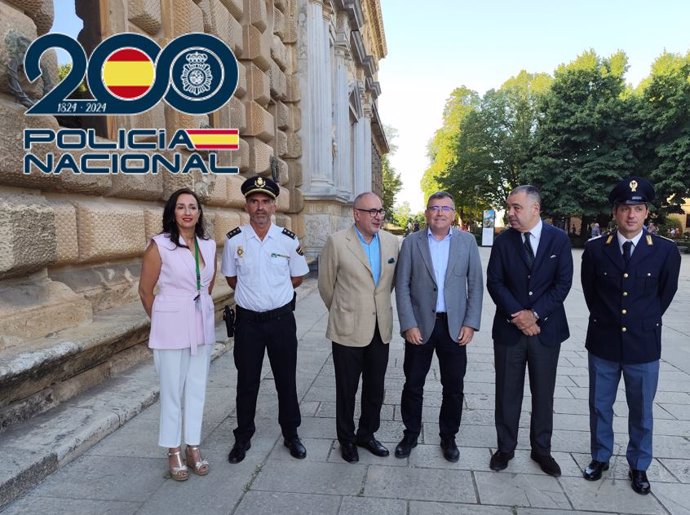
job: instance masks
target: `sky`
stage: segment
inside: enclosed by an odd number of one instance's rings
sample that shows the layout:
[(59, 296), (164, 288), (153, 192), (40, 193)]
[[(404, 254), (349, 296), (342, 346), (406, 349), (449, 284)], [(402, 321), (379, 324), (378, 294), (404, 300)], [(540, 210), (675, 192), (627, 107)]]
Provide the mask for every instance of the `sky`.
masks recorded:
[[(382, 122), (398, 131), (398, 136), (393, 142), (399, 149), (389, 157), (393, 168), (402, 175), (403, 188), (396, 198), (397, 203), (409, 202), (414, 212), (422, 210), (424, 201), (420, 186), (421, 176), (428, 166), (427, 144), (442, 124), (442, 112), (447, 98), (455, 87), (465, 86), (481, 94), (492, 88), (498, 89), (504, 82), (524, 69), (531, 73), (552, 73), (560, 64), (570, 62), (583, 52), (593, 48), (599, 56), (607, 57), (622, 49), (629, 58), (628, 82), (635, 86), (649, 74), (653, 61), (664, 51), (684, 54), (690, 50), (690, 0), (423, 0), (380, 0), (388, 54), (379, 63), (378, 79), (382, 90), (378, 105)], [(63, 32), (76, 37), (83, 23), (73, 12), (74, 2), (62, 2), (52, 32)], [(57, 58), (66, 63), (66, 54)]]
[(389, 157), (393, 167), (402, 177), (403, 189), (396, 198), (396, 203), (409, 202), (414, 212), (423, 210), (423, 196), (420, 186), (421, 177), (428, 167), (427, 144), (441, 124), (444, 105), (452, 90), (463, 85), (483, 95), (488, 89), (498, 89), (508, 79), (524, 69), (531, 73), (552, 73), (560, 64), (570, 62), (583, 52), (592, 49), (601, 57), (608, 57), (621, 49), (628, 57), (630, 66), (625, 79), (634, 86), (649, 75), (653, 61), (665, 51), (684, 54), (690, 51), (690, 0), (492, 0), (380, 0), (388, 54), (379, 64), (378, 79), (382, 92), (377, 102), (382, 123), (397, 130), (399, 135), (393, 142), (399, 149)]

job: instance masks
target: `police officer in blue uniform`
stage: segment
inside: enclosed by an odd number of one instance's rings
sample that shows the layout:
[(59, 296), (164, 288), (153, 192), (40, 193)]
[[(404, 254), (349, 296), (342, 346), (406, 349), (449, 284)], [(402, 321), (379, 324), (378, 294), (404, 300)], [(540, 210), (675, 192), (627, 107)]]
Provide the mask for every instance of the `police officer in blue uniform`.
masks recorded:
[(294, 314), (294, 289), (301, 284), (309, 269), (297, 238), (290, 230), (276, 226), (271, 219), (276, 210), (276, 199), (280, 191), (279, 185), (270, 179), (258, 176), (246, 180), (240, 188), (246, 200), (245, 208), (250, 218), (250, 223), (236, 228), (228, 233), (223, 254), (221, 270), (231, 288), (235, 289), (236, 315), (235, 339), (233, 352), (235, 365), (238, 371), (236, 405), (237, 427), (234, 431), (235, 443), (227, 459), (233, 464), (243, 460), (255, 430), (254, 422), (261, 370), (265, 351), (268, 355), (278, 396), (279, 406), (278, 418), (285, 444), (294, 458), (302, 459), (306, 457), (306, 450), (297, 433), (301, 418), (296, 390), (296, 369), (297, 347), (296, 326)]
[(581, 278), (585, 299), (590, 313), (586, 342), (588, 353), (590, 394), (589, 399), (592, 462), (583, 470), (584, 479), (594, 481), (600, 479), (603, 471), (608, 470), (614, 442), (613, 424), (613, 406), (621, 374), (624, 380), (629, 413), (629, 441), (626, 454), (633, 491), (647, 495), (651, 489), (646, 472), (652, 460), (653, 403), (658, 381), (661, 344), (662, 316), (670, 304), (677, 289), (681, 257), (677, 246), (671, 241), (646, 231), (643, 224), (649, 213), (647, 203), (654, 199), (654, 188), (645, 178), (629, 177), (616, 184), (609, 196), (618, 230), (587, 241), (582, 259)]

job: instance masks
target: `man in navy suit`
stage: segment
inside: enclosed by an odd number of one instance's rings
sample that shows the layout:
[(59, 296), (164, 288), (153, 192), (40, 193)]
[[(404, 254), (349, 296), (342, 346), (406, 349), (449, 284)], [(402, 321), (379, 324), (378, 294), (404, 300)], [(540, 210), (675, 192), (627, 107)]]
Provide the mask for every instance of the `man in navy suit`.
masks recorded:
[(569, 330), (563, 303), (572, 285), (573, 263), (570, 242), (565, 232), (541, 221), (540, 214), (540, 193), (533, 185), (523, 185), (513, 189), (508, 198), (508, 219), (511, 227), (496, 238), (492, 248), (487, 273), (487, 288), (496, 306), (492, 332), (494, 348), (496, 379), (495, 423), (497, 432), (497, 449), (490, 461), (490, 469), (497, 471), (505, 469), (512, 458), (517, 444), (518, 428), (524, 389), (525, 367), (528, 366), (532, 403), (530, 430), (531, 457), (549, 475), (560, 476), (560, 467), (551, 455), (551, 440), (553, 425), (553, 398), (560, 344), (569, 337)]
[(649, 213), (647, 205), (655, 196), (653, 186), (642, 177), (628, 177), (619, 182), (609, 196), (618, 230), (587, 241), (582, 260), (581, 277), (584, 295), (590, 313), (586, 344), (589, 355), (591, 462), (583, 472), (584, 479), (594, 481), (600, 479), (603, 471), (607, 470), (613, 450), (613, 407), (621, 374), (624, 379), (629, 413), (627, 458), (632, 489), (639, 494), (648, 494), (651, 489), (646, 472), (652, 460), (653, 402), (658, 383), (662, 318), (677, 291), (681, 257), (674, 242), (650, 233), (642, 226)]

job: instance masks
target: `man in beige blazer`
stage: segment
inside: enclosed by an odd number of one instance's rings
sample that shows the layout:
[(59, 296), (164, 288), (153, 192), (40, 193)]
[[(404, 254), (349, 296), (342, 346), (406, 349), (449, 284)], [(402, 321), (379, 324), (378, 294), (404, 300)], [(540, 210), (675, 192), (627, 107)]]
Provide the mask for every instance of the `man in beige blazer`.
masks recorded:
[[(384, 212), (381, 199), (372, 192), (357, 195), (353, 204), (354, 225), (329, 236), (319, 260), (318, 291), (330, 312), (326, 337), (331, 339), (336, 383), (336, 429), (343, 459), (351, 463), (359, 461), (357, 446), (365, 448), (377, 456), (388, 456), (389, 452), (374, 436), (380, 425), (380, 412), (384, 396), (384, 383), (393, 323), (391, 297), (399, 246), (397, 237), (381, 229)], [(358, 428), (355, 435), (354, 416), (355, 401), (360, 375), (362, 379), (361, 412)]]

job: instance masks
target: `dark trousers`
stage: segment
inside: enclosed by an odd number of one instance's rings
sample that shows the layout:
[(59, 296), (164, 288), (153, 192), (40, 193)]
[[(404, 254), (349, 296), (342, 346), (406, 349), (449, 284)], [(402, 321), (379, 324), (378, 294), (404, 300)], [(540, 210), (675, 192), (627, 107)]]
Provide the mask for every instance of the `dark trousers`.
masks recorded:
[(459, 430), (461, 419), (464, 396), (464, 379), (467, 363), (466, 346), (461, 346), (449, 335), (446, 319), (438, 318), (429, 341), (422, 345), (414, 345), (405, 341), (404, 370), (406, 379), (401, 398), (401, 414), (405, 428), (404, 433), (415, 438), (420, 434), (422, 425), (423, 392), (426, 376), (430, 368), (434, 350), (438, 358), (442, 387), (442, 402), (439, 418), (439, 429), (441, 438), (453, 438)]
[(244, 442), (249, 441), (255, 432), (254, 420), (264, 354), (266, 349), (269, 360), (278, 396), (279, 406), (278, 420), (285, 438), (296, 436), (301, 419), (296, 389), (296, 368), (297, 348), (296, 325), (294, 316), (291, 312), (273, 319), (264, 321), (247, 320), (238, 312), (233, 353), (235, 365), (238, 373), (236, 404), (237, 427), (234, 431), (235, 439)]
[(613, 422), (613, 407), (621, 374), (624, 378), (626, 397), (629, 412), (628, 417), (629, 440), (626, 455), (628, 463), (632, 469), (646, 471), (652, 462), (653, 436), (653, 403), (657, 388), (659, 373), (659, 361), (635, 364), (624, 364), (601, 359), (589, 353), (588, 357), (589, 369), (589, 393), (591, 448), (592, 459), (604, 462), (608, 462), (613, 452), (614, 439)]
[(553, 427), (553, 401), (560, 345), (552, 347), (543, 345), (536, 336), (531, 337), (523, 336), (516, 345), (505, 345), (494, 342), (496, 381), (495, 420), (497, 436), (498, 451), (512, 452), (517, 445), (519, 421), (523, 397), (526, 364), (528, 369), (532, 402), (532, 411), (530, 425), (530, 442), (532, 450), (539, 454), (549, 454), (551, 450), (551, 439)]
[[(336, 386), (336, 427), (338, 441), (343, 443), (369, 440), (380, 427), (380, 413), (384, 398), (384, 383), (388, 360), (389, 350), (389, 345), (383, 343), (377, 327), (373, 338), (369, 345), (362, 347), (350, 347), (333, 342), (332, 347)], [(354, 424), (354, 411), (360, 375), (362, 379), (361, 412), (356, 436)]]

